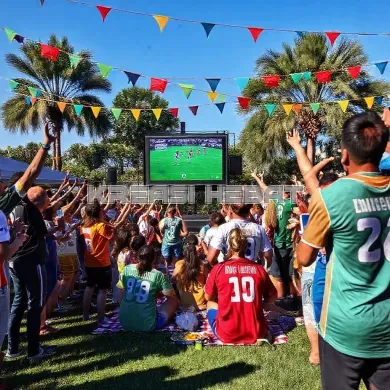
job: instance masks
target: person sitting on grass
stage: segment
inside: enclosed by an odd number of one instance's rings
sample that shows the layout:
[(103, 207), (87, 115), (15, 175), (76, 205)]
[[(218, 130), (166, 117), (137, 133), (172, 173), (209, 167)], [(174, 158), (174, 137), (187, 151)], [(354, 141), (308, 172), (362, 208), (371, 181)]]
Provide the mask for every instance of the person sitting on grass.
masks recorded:
[(186, 246), (184, 252), (184, 259), (177, 262), (175, 268), (172, 279), (176, 282), (176, 284), (180, 298), (180, 306), (186, 307), (190, 307), (192, 306), (199, 310), (206, 310), (206, 302), (204, 293), (204, 289), (209, 271), (208, 265), (204, 265), (198, 255), (197, 250), (198, 239), (194, 234), (190, 234), (186, 240)]
[[(121, 274), (120, 278), (119, 287), (124, 290), (124, 297), (121, 302), (119, 314), (120, 322), (124, 329), (133, 331), (144, 332), (148, 332), (161, 329), (172, 319), (178, 306), (178, 301), (175, 292), (167, 278), (164, 274), (153, 268), (155, 253), (154, 249), (150, 246), (145, 245), (141, 248), (138, 254), (138, 264), (135, 265), (131, 264), (126, 266)], [(161, 293), (167, 298), (165, 302), (157, 307), (156, 303), (157, 297)]]
[(272, 336), (267, 327), (267, 323), (263, 312), (264, 304), (271, 304), (276, 300), (277, 292), (264, 268), (256, 263), (245, 258), (245, 254), (248, 247), (248, 241), (238, 227), (230, 231), (228, 260), (213, 267), (206, 283), (205, 290), (208, 310), (207, 315), (209, 323), (214, 333), (222, 342), (232, 344), (254, 344), (259, 339), (266, 339), (272, 343)]

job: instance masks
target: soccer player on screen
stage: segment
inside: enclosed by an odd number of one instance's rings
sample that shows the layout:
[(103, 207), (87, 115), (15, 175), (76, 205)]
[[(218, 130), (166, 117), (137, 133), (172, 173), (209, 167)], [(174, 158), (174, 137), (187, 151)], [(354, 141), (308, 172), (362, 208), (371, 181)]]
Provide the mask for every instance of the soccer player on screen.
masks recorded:
[(207, 150), (206, 146), (203, 147), (204, 155), (205, 155), (208, 153), (206, 152)]
[(178, 151), (175, 152), (175, 158), (174, 156), (175, 160), (174, 165), (178, 165), (180, 157), (180, 152)]
[(191, 163), (190, 162), (192, 156), (191, 151), (187, 151), (187, 163)]
[(196, 154), (200, 155), (201, 151), (201, 147), (199, 145), (198, 149), (198, 153)]

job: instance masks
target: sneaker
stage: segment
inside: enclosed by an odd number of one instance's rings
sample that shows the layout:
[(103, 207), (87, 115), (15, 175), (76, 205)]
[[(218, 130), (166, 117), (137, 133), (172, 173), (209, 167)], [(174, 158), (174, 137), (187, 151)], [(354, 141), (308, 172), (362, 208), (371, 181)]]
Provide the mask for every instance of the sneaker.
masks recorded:
[(8, 358), (13, 359), (21, 356), (24, 353), (21, 351), (19, 351), (15, 353), (12, 353), (9, 351), (8, 350), (5, 356)]
[(43, 328), (40, 329), (40, 335), (42, 336), (52, 334), (58, 333), (59, 331), (59, 329), (52, 327), (46, 324)]
[(51, 356), (55, 354), (55, 347), (50, 346), (48, 347), (42, 347), (41, 345), (39, 353), (36, 355), (31, 357), (27, 356), (27, 360), (33, 361), (36, 360), (41, 360), (47, 357)]

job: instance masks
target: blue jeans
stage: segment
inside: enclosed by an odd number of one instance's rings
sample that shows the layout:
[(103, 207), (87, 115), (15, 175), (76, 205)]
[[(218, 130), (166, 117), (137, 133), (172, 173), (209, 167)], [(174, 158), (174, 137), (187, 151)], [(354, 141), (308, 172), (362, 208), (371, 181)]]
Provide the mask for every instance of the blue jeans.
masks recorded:
[(168, 245), (163, 243), (162, 246), (162, 255), (169, 264), (172, 262), (173, 257), (174, 257), (178, 260), (182, 258), (183, 254), (183, 244), (184, 243), (180, 242), (172, 245)]
[(28, 356), (32, 357), (38, 354), (40, 350), (39, 340), (40, 328), (40, 318), (42, 309), (45, 303), (46, 275), (45, 266), (29, 264), (28, 260), (22, 262), (14, 263), (14, 267), (9, 269), (13, 281), (15, 294), (9, 319), (8, 338), (8, 351), (13, 354), (19, 352), (20, 336), (20, 330), (21, 324), (25, 310), (27, 309), (27, 329), (28, 351)]

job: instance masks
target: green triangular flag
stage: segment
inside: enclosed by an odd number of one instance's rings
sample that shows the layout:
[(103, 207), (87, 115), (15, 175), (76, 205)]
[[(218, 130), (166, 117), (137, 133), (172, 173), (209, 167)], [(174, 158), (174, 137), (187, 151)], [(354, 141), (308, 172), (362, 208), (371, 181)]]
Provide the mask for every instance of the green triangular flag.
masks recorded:
[(314, 114), (318, 114), (317, 113), (320, 107), (320, 103), (311, 103), (310, 106)]
[(14, 91), (15, 89), (19, 84), (19, 83), (13, 80), (10, 80), (9, 82), (11, 90)]
[(312, 72), (308, 71), (303, 73), (303, 77), (305, 81), (309, 81), (311, 78), (311, 73)]
[(101, 73), (103, 77), (107, 77), (111, 70), (112, 70), (112, 66), (107, 65), (99, 63), (97, 64)]
[(265, 107), (268, 113), (269, 117), (271, 117), (276, 107), (276, 104), (274, 103), (270, 104), (265, 104)]
[(83, 108), (83, 105), (73, 105), (75, 111), (78, 117), (79, 116), (80, 116), (81, 113)]
[(179, 85), (182, 89), (184, 93), (187, 98), (188, 99), (192, 92), (194, 86), (193, 85), (185, 84), (179, 84)]
[(80, 56), (68, 54), (71, 67), (76, 68), (78, 64), (81, 60), (82, 58)]
[(116, 108), (112, 108), (111, 110), (116, 120), (118, 120), (120, 115), (122, 111), (122, 109)]
[(290, 76), (294, 82), (295, 84), (299, 83), (299, 80), (300, 82), (303, 76), (303, 73), (292, 73), (294, 74), (290, 74)]
[(38, 96), (38, 92), (37, 88), (29, 86), (28, 89), (31, 96), (36, 97)]
[(226, 101), (226, 95), (224, 94), (219, 94), (218, 97), (218, 101), (221, 103), (225, 103)]
[(13, 30), (6, 28), (4, 29), (10, 42), (12, 42), (16, 35), (17, 35)]

